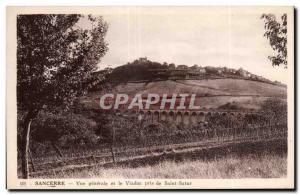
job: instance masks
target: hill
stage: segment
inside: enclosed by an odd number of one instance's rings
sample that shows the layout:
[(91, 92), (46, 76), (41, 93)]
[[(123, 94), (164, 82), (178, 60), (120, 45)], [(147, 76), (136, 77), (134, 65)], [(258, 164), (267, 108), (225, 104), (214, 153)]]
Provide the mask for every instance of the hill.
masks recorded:
[(271, 81), (267, 79), (249, 72), (241, 68), (237, 70), (225, 67), (214, 67), (208, 66), (204, 67), (196, 65), (190, 67), (185, 65), (178, 65), (165, 63), (161, 64), (157, 62), (153, 62), (145, 58), (140, 58), (124, 65), (111, 69), (107, 69), (100, 71), (94, 73), (94, 81), (87, 97), (82, 97), (81, 100), (90, 107), (97, 108), (101, 94), (106, 93), (124, 93), (133, 96), (138, 93), (146, 95), (150, 93), (163, 94), (180, 94), (184, 93), (197, 95), (196, 104), (208, 109), (259, 109), (262, 102), (269, 98), (280, 98), (286, 101), (287, 91), (287, 86), (276, 81)]
[[(257, 81), (238, 79), (224, 78), (226, 79), (189, 80), (171, 80), (147, 82), (133, 82), (121, 83), (112, 88), (111, 93), (125, 93), (132, 96), (138, 93), (143, 94), (155, 93), (158, 94), (177, 94), (181, 93), (196, 94), (197, 97), (196, 104), (209, 109), (226, 108), (226, 104), (230, 108), (230, 104), (235, 105), (235, 107), (247, 109), (258, 109), (263, 101), (269, 98), (275, 97), (280, 98), (286, 101), (286, 96), (287, 92), (286, 86), (273, 84)], [(96, 107), (95, 100), (101, 96), (104, 92), (99, 91), (95, 91), (83, 99), (93, 100), (92, 105)]]
[(141, 58), (130, 63), (114, 68), (115, 69), (108, 68), (100, 71), (94, 72), (94, 81), (89, 91), (97, 91), (101, 90), (101, 84), (106, 83), (110, 83), (116, 85), (123, 83), (132, 82), (136, 82), (138, 83), (145, 82), (164, 81), (171, 80), (175, 81), (180, 80), (204, 80), (227, 79), (240, 79), (253, 81), (257, 81), (271, 84), (285, 86), (277, 81), (272, 81), (260, 76), (251, 73), (241, 68), (237, 70), (235, 69), (224, 67), (218, 67), (206, 66), (204, 67), (196, 65), (190, 67), (185, 65), (178, 65), (165, 63), (161, 64), (157, 62), (153, 62), (145, 58)]

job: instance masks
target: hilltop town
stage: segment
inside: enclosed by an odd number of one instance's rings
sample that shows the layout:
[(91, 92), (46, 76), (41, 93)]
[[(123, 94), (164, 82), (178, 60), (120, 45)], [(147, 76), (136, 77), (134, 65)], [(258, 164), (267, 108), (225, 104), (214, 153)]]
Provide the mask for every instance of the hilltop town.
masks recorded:
[[(169, 64), (165, 62), (162, 64), (157, 62), (153, 62), (149, 60), (145, 57), (143, 57), (121, 66), (117, 67), (113, 69), (109, 68), (95, 72), (94, 73), (95, 77), (101, 77), (101, 83), (103, 80), (115, 83), (140, 82), (151, 82), (167, 80), (195, 80), (218, 79), (230, 78), (233, 79), (241, 79), (262, 82), (271, 84), (276, 85), (280, 85), (284, 86), (285, 85), (277, 81), (272, 81), (261, 76), (253, 74), (242, 68), (236, 69), (224, 67), (202, 66), (196, 64), (192, 66), (182, 65), (176, 65), (173, 63)], [(98, 84), (94, 83), (94, 86)], [(98, 80), (94, 82), (99, 82)]]

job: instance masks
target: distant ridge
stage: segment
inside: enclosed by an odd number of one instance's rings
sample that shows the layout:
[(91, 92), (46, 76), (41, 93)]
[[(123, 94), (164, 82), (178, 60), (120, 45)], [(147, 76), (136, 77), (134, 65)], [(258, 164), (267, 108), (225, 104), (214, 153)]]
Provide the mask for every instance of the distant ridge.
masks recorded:
[(287, 94), (287, 86), (281, 83), (271, 81), (260, 76), (255, 75), (241, 68), (237, 70), (224, 67), (203, 67), (196, 65), (189, 67), (185, 65), (180, 65), (152, 62), (146, 58), (142, 58), (133, 62), (113, 69), (109, 68), (100, 71), (94, 72), (94, 77), (97, 78), (93, 84), (94, 86), (86, 96), (80, 99), (85, 102), (90, 102), (89, 105), (93, 108), (98, 108), (99, 97), (105, 93), (125, 93), (133, 97), (136, 93), (143, 94), (155, 93), (160, 95), (165, 94), (178, 94), (182, 93), (195, 94), (198, 98), (195, 103), (207, 109), (232, 109), (255, 110), (259, 109), (263, 101), (270, 98), (279, 98), (286, 102)]
[[(202, 66), (196, 65), (196, 64), (190, 67), (186, 65), (176, 65), (172, 63), (169, 64), (165, 62), (162, 64), (157, 62), (153, 62), (145, 58), (140, 58), (130, 63), (114, 68), (106, 68), (106, 69), (94, 72), (94, 77), (100, 77), (102, 78), (97, 80), (103, 82), (115, 83), (115, 84), (131, 82), (133, 83), (146, 82), (144, 83), (150, 82), (172, 80), (200, 80), (223, 79), (241, 79), (262, 82), (277, 85), (286, 86), (278, 81), (272, 81), (261, 76), (256, 75), (249, 72), (241, 68), (236, 70), (231, 68), (223, 67)], [(97, 83), (94, 83), (95, 88), (91, 90), (98, 90)]]

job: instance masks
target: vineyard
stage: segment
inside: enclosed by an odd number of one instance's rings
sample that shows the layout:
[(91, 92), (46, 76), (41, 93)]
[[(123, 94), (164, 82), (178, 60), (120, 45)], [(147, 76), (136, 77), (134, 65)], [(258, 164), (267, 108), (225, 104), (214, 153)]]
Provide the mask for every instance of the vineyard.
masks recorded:
[(235, 152), (241, 154), (245, 152), (258, 152), (263, 149), (280, 147), (286, 149), (287, 133), (287, 124), (269, 124), (267, 125), (255, 125), (247, 127), (223, 128), (215, 128), (191, 129), (187, 131), (179, 130), (170, 132), (146, 134), (140, 133), (134, 135), (126, 136), (119, 134), (114, 135), (112, 144), (98, 144), (88, 148), (76, 147), (69, 148), (62, 151), (63, 156), (60, 156), (55, 153), (51, 154), (39, 155), (31, 154), (30, 177), (40, 177), (65, 173), (86, 169), (92, 169), (96, 167), (106, 167), (123, 166), (136, 167), (148, 165), (152, 165), (164, 160), (181, 161), (188, 159), (200, 159), (204, 160), (210, 158), (215, 158)]

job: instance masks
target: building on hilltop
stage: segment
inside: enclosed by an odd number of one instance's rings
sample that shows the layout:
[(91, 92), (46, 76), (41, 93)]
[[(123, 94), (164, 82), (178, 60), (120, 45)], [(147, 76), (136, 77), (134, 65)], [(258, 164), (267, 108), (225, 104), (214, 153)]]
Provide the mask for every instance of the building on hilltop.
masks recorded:
[(177, 69), (188, 69), (190, 68), (186, 65), (179, 65), (178, 64)]
[(141, 57), (137, 60), (142, 63), (143, 63), (148, 61), (147, 57)]
[(248, 72), (241, 68), (239, 68), (236, 73), (240, 76), (246, 78), (250, 77), (248, 76)]

